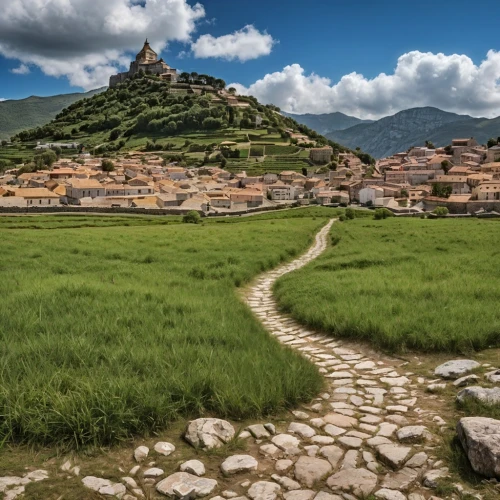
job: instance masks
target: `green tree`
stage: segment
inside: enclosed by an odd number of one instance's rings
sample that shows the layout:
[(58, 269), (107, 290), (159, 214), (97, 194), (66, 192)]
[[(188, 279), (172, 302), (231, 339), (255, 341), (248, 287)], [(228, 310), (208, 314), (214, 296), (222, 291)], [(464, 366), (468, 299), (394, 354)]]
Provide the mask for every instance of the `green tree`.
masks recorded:
[(498, 139), (490, 138), (487, 142), (487, 147), (490, 148), (491, 148), (497, 145), (498, 143)]
[(436, 149), (434, 144), (433, 143), (433, 142), (427, 140), (426, 142), (425, 140), (425, 146), (429, 149)]
[(187, 214), (183, 216), (183, 223), (186, 223), (197, 224), (201, 222), (201, 218), (198, 212), (193, 210), (187, 213)]
[(375, 210), (374, 217), (375, 220), (382, 220), (394, 216), (393, 212), (385, 208), (379, 208)]
[(113, 162), (112, 161), (108, 159), (104, 159), (102, 162), (102, 170), (105, 172), (109, 172), (114, 171), (115, 167)]
[(37, 170), (42, 170), (45, 166), (51, 168), (53, 164), (57, 161), (57, 156), (55, 151), (49, 149), (35, 156), (34, 160), (35, 164)]
[(447, 160), (443, 160), (441, 163), (441, 166), (446, 175), (450, 169), (450, 164)]
[(345, 215), (346, 219), (355, 219), (356, 215), (354, 210), (351, 208), (347, 208), (345, 212)]
[(440, 217), (443, 217), (449, 214), (449, 211), (447, 207), (446, 207), (439, 206), (435, 208), (433, 212), (434, 214)]

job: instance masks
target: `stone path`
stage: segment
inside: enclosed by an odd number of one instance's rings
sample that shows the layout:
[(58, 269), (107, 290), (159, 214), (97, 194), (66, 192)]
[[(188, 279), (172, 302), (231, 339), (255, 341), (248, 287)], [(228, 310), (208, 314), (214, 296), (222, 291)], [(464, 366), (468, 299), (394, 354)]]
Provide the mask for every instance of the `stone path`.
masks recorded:
[[(290, 444), (290, 449), (276, 442), (278, 437), (271, 438), (278, 448), (293, 457), (293, 477), (303, 486), (309, 488), (320, 485), (324, 493), (285, 493), (285, 499), (337, 499), (340, 494), (346, 499), (363, 498), (369, 495), (388, 500), (419, 500), (432, 496), (429, 488), (435, 486), (438, 479), (447, 475), (447, 469), (432, 454), (439, 440), (428, 430), (441, 422), (432, 420), (434, 413), (418, 408), (420, 392), (412, 374), (402, 371), (401, 361), (365, 355), (362, 348), (346, 346), (344, 342), (306, 328), (279, 312), (272, 294), (273, 284), (279, 277), (302, 267), (320, 255), (326, 248), (333, 220), (317, 234), (314, 244), (309, 251), (295, 261), (265, 274), (259, 278), (246, 297), (247, 303), (269, 331), (283, 344), (299, 351), (318, 366), (328, 385), (328, 390), (304, 412), (293, 412), (298, 422), (292, 422), (286, 432), (300, 440)], [(276, 450), (265, 448), (272, 453)]]
[[(182, 499), (206, 497), (212, 500), (234, 499), (239, 500), (354, 500), (374, 497), (384, 500), (436, 500), (433, 490), (448, 473), (448, 469), (436, 456), (440, 446), (439, 427), (447, 424), (430, 409), (423, 409), (424, 399), (434, 397), (422, 392), (425, 380), (404, 370), (405, 363), (305, 328), (279, 311), (272, 294), (273, 283), (281, 276), (305, 265), (320, 255), (326, 249), (333, 220), (319, 231), (311, 248), (304, 255), (292, 262), (260, 276), (245, 296), (246, 302), (270, 332), (283, 344), (297, 350), (318, 366), (326, 381), (325, 392), (309, 404), (292, 412), (277, 428), (271, 423), (256, 423), (247, 427), (238, 437), (247, 441), (247, 450), (242, 454), (203, 455), (192, 451), (191, 445), (203, 448), (220, 447), (234, 439), (236, 431), (232, 423), (212, 418), (202, 418), (188, 423), (183, 442), (177, 442), (177, 447), (166, 441), (157, 442), (151, 451), (147, 446), (139, 446), (130, 456), (130, 464), (121, 466), (114, 480), (91, 476), (82, 477), (82, 485), (104, 497), (113, 497), (125, 500), (168, 497)], [(46, 471), (37, 471), (34, 477), (0, 477), (0, 491), (6, 499), (12, 500), (23, 493), (25, 484), (48, 477)], [(58, 468), (62, 473), (79, 477), (80, 468), (67, 461)]]

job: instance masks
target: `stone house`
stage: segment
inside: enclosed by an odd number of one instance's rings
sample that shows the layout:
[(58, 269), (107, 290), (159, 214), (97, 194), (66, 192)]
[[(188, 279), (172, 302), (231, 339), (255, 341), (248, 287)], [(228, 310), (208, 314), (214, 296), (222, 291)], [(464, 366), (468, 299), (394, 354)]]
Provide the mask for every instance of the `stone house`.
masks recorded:
[(373, 186), (363, 188), (359, 192), (359, 200), (362, 205), (366, 205), (366, 204), (371, 202), (372, 206), (376, 204), (376, 200), (384, 197), (384, 191), (383, 187)]
[(330, 162), (333, 154), (333, 148), (330, 146), (326, 146), (321, 148), (312, 148), (309, 150), (310, 154), (309, 159), (314, 163), (321, 164), (325, 164)]
[(472, 196), (474, 200), (483, 201), (496, 201), (500, 200), (500, 181), (488, 181), (480, 184), (472, 189)]
[(98, 181), (94, 179), (79, 179), (73, 178), (67, 180), (66, 193), (67, 198), (70, 203), (78, 203), (83, 198), (97, 198), (95, 197), (105, 196), (105, 192), (106, 188)]
[(23, 206), (49, 206), (58, 205), (60, 200), (59, 196), (48, 189), (44, 187), (40, 188), (9, 188), (11, 187), (5, 189), (6, 192), (5, 196), (10, 197), (15, 197), (23, 200)]

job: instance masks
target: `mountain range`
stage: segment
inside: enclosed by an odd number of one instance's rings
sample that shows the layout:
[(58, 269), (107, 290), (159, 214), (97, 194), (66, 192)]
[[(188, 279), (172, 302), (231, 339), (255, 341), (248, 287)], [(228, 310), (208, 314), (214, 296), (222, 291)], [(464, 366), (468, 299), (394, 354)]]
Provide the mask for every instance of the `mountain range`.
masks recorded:
[(44, 125), (51, 120), (66, 107), (82, 99), (87, 98), (104, 91), (106, 87), (90, 91), (86, 93), (80, 93), (64, 94), (46, 97), (31, 96), (27, 98), (19, 100), (8, 100), (0, 102), (0, 139), (7, 139), (21, 131), (26, 129)]
[(323, 135), (336, 131), (347, 129), (356, 125), (372, 123), (374, 120), (364, 120), (338, 112), (323, 114), (295, 114), (282, 112), (283, 115), (289, 117), (313, 130), (314, 130)]
[(399, 152), (405, 151), (414, 146), (424, 146), (426, 141), (430, 141), (437, 146), (446, 146), (455, 138), (474, 137), (480, 143), (486, 143), (489, 138), (500, 136), (500, 117), (491, 119), (479, 118), (447, 112), (433, 107), (424, 107), (405, 110), (391, 116), (386, 117), (371, 123), (361, 123), (348, 128), (327, 133), (326, 137), (353, 149), (358, 147), (376, 158), (383, 158)]

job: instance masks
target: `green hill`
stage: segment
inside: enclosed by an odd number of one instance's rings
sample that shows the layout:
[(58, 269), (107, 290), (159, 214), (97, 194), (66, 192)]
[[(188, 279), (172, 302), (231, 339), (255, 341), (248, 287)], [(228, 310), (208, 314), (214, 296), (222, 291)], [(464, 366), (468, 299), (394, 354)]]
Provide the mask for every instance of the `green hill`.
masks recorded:
[(13, 135), (25, 129), (43, 125), (49, 120), (54, 118), (59, 112), (71, 104), (84, 98), (89, 97), (102, 92), (106, 88), (101, 88), (85, 93), (77, 93), (57, 95), (48, 97), (44, 97), (32, 96), (25, 99), (17, 100), (9, 100), (0, 102), (0, 139), (8, 139)]
[[(312, 167), (308, 160), (308, 150), (300, 145), (292, 145), (285, 129), (293, 129), (314, 139), (318, 145), (330, 144), (337, 152), (349, 151), (336, 143), (328, 140), (314, 131), (279, 113), (274, 105), (262, 105), (253, 97), (238, 97), (239, 106), (228, 106), (228, 99), (210, 87), (185, 83), (169, 84), (152, 75), (137, 75), (136, 77), (96, 95), (73, 103), (63, 110), (50, 122), (43, 126), (20, 132), (15, 138), (14, 143), (2, 151), (16, 163), (28, 160), (37, 142), (64, 141), (77, 142), (88, 151), (111, 157), (131, 151), (161, 151), (189, 165), (199, 166), (209, 163), (220, 163), (230, 170), (245, 170), (253, 175), (267, 171), (296, 170)], [(232, 142), (221, 153), (227, 158), (222, 158), (217, 146), (224, 141)], [(0, 148), (0, 158), (6, 158)]]

